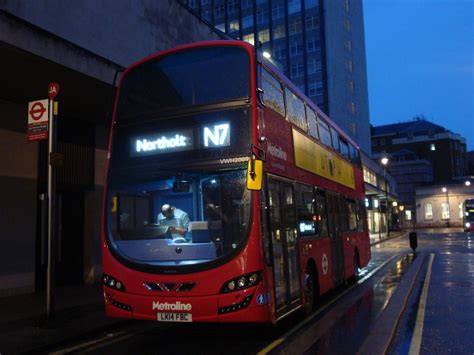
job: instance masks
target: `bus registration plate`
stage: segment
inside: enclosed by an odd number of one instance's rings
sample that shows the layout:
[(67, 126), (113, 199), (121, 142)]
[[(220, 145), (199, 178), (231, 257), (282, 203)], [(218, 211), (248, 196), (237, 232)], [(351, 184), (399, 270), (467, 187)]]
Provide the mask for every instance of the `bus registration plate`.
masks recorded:
[(190, 313), (157, 313), (157, 321), (166, 322), (192, 322), (192, 314)]

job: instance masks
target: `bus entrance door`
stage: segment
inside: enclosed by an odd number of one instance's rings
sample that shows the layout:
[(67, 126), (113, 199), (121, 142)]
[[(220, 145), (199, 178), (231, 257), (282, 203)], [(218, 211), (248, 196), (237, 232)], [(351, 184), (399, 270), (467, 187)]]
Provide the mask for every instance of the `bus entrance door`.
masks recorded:
[(344, 279), (344, 260), (342, 238), (342, 232), (341, 217), (343, 214), (342, 209), (345, 208), (339, 196), (335, 194), (327, 193), (327, 200), (329, 232), (331, 243), (331, 252), (332, 256), (331, 261), (333, 276), (333, 282), (335, 286), (341, 284)]
[(301, 304), (300, 291), (300, 282), (297, 249), (297, 238), (294, 195), (294, 189), (292, 184), (274, 179), (269, 179), (268, 188), (269, 188), (270, 228), (272, 241), (273, 261), (274, 285), (277, 318), (282, 316), (292, 309)]

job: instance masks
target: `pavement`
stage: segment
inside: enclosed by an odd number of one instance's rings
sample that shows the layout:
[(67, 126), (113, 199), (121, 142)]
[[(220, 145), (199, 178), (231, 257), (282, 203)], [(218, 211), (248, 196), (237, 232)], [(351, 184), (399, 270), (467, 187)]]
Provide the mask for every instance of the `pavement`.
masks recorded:
[[(104, 310), (101, 284), (56, 287), (54, 294), (54, 318), (49, 320), (46, 319), (46, 296), (45, 292), (6, 297), (0, 297), (0, 355), (37, 353), (43, 353), (52, 346), (61, 346), (69, 343), (77, 339), (82, 339), (108, 331), (125, 325), (134, 321), (106, 318)], [(391, 232), (389, 237), (385, 234), (375, 234), (370, 236), (372, 245), (408, 234), (407, 232)]]

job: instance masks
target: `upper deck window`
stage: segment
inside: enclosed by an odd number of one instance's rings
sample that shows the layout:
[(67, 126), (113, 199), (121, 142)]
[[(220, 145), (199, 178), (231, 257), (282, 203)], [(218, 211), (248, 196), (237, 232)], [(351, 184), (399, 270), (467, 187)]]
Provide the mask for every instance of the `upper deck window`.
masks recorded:
[(285, 115), (285, 111), (284, 98), (282, 88), (280, 82), (277, 80), (269, 73), (265, 70), (262, 70), (262, 81), (261, 85), (264, 92), (263, 96), (264, 104), (275, 111), (283, 116)]
[(329, 129), (331, 130), (332, 142), (332, 146), (335, 151), (340, 152), (339, 141), (339, 139), (337, 131), (332, 127)]
[(249, 97), (250, 87), (250, 68), (249, 57), (244, 48), (233, 46), (213, 46), (188, 49), (152, 59), (131, 69), (124, 77), (119, 96), (117, 121), (129, 121), (167, 109), (196, 105), (202, 105), (248, 98)]
[(329, 129), (329, 127), (327, 123), (321, 119), (318, 119), (318, 125), (320, 137), (321, 142), (327, 146), (330, 147), (332, 146), (331, 139), (331, 135)]
[(307, 125), (305, 113), (305, 109), (303, 101), (290, 90), (287, 88), (285, 88), (286, 99), (287, 105), (288, 120), (298, 127), (307, 132)]
[(308, 131), (311, 136), (316, 139), (319, 139), (319, 135), (317, 127), (317, 115), (308, 105), (307, 108), (307, 113), (308, 127)]

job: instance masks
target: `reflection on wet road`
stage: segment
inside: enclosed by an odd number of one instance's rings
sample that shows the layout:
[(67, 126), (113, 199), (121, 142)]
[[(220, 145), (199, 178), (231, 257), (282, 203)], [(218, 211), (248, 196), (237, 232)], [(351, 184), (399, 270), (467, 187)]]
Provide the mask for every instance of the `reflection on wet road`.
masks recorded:
[[(421, 354), (451, 353), (456, 354), (473, 354), (474, 339), (471, 335), (474, 324), (474, 274), (473, 235), (461, 233), (434, 233), (418, 232), (418, 251), (414, 255), (409, 248), (408, 237), (397, 238), (372, 246), (372, 261), (364, 271), (358, 284), (340, 288), (323, 297), (321, 308), (310, 317), (305, 319), (299, 314), (283, 319), (277, 328), (260, 325), (199, 324), (183, 325), (166, 325), (158, 324), (135, 334), (122, 341), (118, 340), (113, 343), (94, 347), (82, 352), (97, 354), (109, 353), (120, 354), (138, 353), (143, 354), (252, 354), (260, 353), (283, 354), (356, 354), (374, 339), (378, 339), (378, 327), (389, 326), (394, 337), (387, 337), (391, 346), (387, 353), (394, 354), (407, 354), (413, 342), (423, 286), (428, 292), (422, 330), (418, 329), (420, 349)], [(391, 318), (391, 323), (383, 324), (387, 314), (407, 284), (408, 290), (400, 308), (403, 312)], [(435, 254), (430, 281), (425, 283), (430, 254)]]

